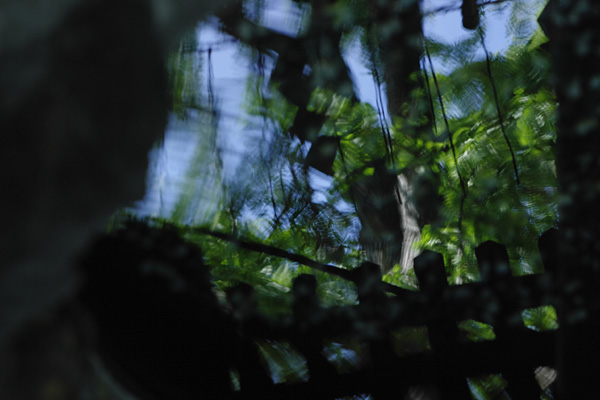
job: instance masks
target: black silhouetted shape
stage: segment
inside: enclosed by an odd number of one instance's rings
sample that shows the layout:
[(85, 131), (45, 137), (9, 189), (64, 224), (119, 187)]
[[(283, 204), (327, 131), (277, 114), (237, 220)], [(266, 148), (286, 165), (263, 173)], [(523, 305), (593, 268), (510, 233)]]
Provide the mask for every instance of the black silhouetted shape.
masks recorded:
[(144, 398), (185, 400), (203, 398), (226, 398), (231, 389), (229, 374), (232, 355), (227, 349), (235, 349), (231, 325), (218, 306), (217, 299), (212, 291), (208, 272), (199, 249), (185, 242), (167, 228), (157, 229), (138, 222), (129, 222), (127, 227), (113, 235), (101, 237), (83, 262), (86, 283), (81, 297), (96, 322), (99, 353), (106, 366), (126, 388)]

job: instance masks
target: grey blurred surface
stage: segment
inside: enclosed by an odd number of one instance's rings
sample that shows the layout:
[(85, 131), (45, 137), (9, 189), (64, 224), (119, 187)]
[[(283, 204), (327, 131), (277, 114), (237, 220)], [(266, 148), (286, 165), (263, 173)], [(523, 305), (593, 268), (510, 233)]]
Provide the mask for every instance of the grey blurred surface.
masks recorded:
[[(163, 61), (166, 52), (182, 33), (191, 28), (210, 11), (228, 2), (145, 0), (104, 1), (100, 0), (3, 0), (0, 5), (0, 124), (2, 128), (0, 148), (0, 173), (2, 177), (2, 234), (0, 238), (0, 355), (0, 399), (48, 399), (77, 398), (68, 390), (42, 389), (49, 383), (34, 377), (15, 379), (15, 371), (44, 374), (27, 368), (16, 368), (32, 355), (26, 350), (43, 339), (48, 341), (37, 350), (40, 366), (48, 352), (79, 328), (67, 324), (69, 333), (52, 335), (54, 331), (62, 332), (64, 325), (55, 321), (54, 314), (76, 292), (78, 279), (73, 267), (74, 261), (92, 237), (105, 229), (108, 217), (117, 209), (142, 198), (149, 150), (165, 130), (168, 106), (167, 87)], [(40, 383), (38, 389), (33, 383), (25, 391), (23, 384), (28, 381)], [(23, 340), (30, 343), (19, 347), (15, 343)]]

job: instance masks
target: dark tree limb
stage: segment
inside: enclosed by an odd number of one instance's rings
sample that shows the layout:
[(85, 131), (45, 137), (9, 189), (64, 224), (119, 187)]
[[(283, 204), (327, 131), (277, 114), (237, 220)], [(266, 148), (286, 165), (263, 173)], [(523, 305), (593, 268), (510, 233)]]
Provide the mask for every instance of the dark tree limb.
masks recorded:
[[(177, 226), (176, 229), (186, 232), (207, 235), (232, 243), (243, 249), (274, 256), (307, 266), (318, 271), (332, 275), (356, 283), (357, 277), (354, 270), (348, 270), (337, 267), (333, 265), (321, 263), (302, 255), (297, 254), (269, 245), (243, 239), (233, 235), (212, 230), (204, 227), (184, 226)], [(404, 296), (411, 291), (383, 282), (382, 285), (384, 291), (398, 295)], [(171, 225), (164, 221), (157, 219), (154, 221), (164, 226)]]

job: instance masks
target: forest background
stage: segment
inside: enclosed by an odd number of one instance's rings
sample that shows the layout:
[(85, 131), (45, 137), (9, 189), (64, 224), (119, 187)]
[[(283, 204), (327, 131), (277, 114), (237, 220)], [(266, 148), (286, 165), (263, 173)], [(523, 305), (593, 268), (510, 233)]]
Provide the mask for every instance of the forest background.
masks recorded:
[[(407, 200), (418, 212), (420, 237), (408, 246), (439, 251), (445, 256), (453, 284), (478, 280), (473, 247), (489, 239), (507, 245), (514, 274), (518, 275), (542, 271), (536, 245), (539, 235), (557, 223), (557, 185), (552, 146), (555, 141), (554, 120), (556, 101), (549, 85), (549, 56), (539, 47), (547, 40), (535, 22), (545, 2), (502, 2), (483, 7), (508, 9), (507, 34), (513, 42), (503, 55), (488, 52), (489, 70), (479, 31), (472, 31), (457, 43), (443, 44), (427, 37), (418, 45), (424, 56), (417, 58), (422, 70), (406, 79), (420, 82), (410, 95), (414, 110), (403, 118), (388, 115), (384, 67), (368, 47), (366, 30), (356, 21), (359, 11), (347, 4), (332, 6), (331, 16), (341, 19), (339, 30), (345, 29), (340, 48), (362, 41), (361, 60), (371, 68), (373, 84), (378, 88), (376, 106), (356, 101), (352, 84), (345, 68), (337, 71), (340, 54), (335, 46), (317, 68), (315, 80), (325, 81), (307, 96), (308, 121), (323, 124), (309, 134), (339, 140), (342, 156), (316, 163), (317, 169), (310, 167), (311, 142), (297, 130), (297, 107), (276, 89), (281, 85), (312, 85), (305, 75), (286, 76), (312, 67), (289, 66), (282, 77), (273, 77), (276, 53), (258, 51), (250, 45), (239, 44), (238, 56), (254, 65), (254, 74), (249, 75), (244, 109), (239, 115), (219, 107), (220, 94), (213, 89), (211, 57), (233, 38), (215, 36), (226, 43), (203, 43), (191, 33), (168, 61), (173, 91), (173, 110), (184, 130), (194, 132), (179, 147), (194, 155), (184, 176), (167, 177), (164, 170), (150, 172), (150, 198), (138, 206), (140, 215), (159, 217), (183, 226), (201, 226), (266, 244), (351, 269), (370, 257), (368, 245), (361, 241), (361, 206), (353, 204), (361, 191), (350, 187), (375, 175), (378, 160), (386, 160), (385, 167), (392, 175), (410, 174), (412, 188), (405, 188)], [(277, 292), (272, 283), (284, 283), (306, 269), (291, 263), (245, 252), (242, 258), (228, 244), (200, 235), (210, 260), (227, 268), (226, 274), (242, 274), (251, 284), (270, 282), (275, 298)], [(416, 288), (410, 265), (388, 264), (385, 279), (405, 287)], [(424, 49), (448, 71), (447, 76), (438, 72), (434, 81)], [(295, 23), (308, 25), (311, 18), (307, 11), (290, 5)], [(235, 142), (227, 137), (232, 118), (245, 129)], [(339, 81), (348, 96), (337, 94), (322, 75), (328, 73)], [(399, 230), (389, 227), (392, 242), (402, 242), (402, 217), (395, 215)], [(166, 157), (178, 157), (177, 151), (163, 152), (154, 157), (154, 169)], [(253, 19), (268, 15), (268, 5), (258, 4)], [(389, 187), (380, 189), (382, 198), (394, 190), (392, 183)], [(445, 13), (457, 7), (450, 5), (434, 12)], [(485, 11), (480, 32), (485, 37)], [(352, 298), (342, 294), (338, 300), (344, 302)], [(221, 254), (229, 254), (233, 259), (221, 259)], [(519, 169), (517, 184), (514, 165)]]
[[(219, 294), (244, 281), (255, 288), (261, 313), (276, 320), (290, 313), (290, 281), (301, 273), (315, 274), (320, 301), (325, 307), (356, 303), (355, 289), (347, 282), (299, 264), (296, 254), (350, 271), (368, 259), (381, 266), (385, 281), (409, 290), (418, 290), (411, 259), (425, 248), (442, 253), (451, 285), (479, 279), (473, 250), (476, 245), (490, 238), (507, 246), (514, 276), (542, 271), (535, 244), (540, 233), (562, 221), (563, 259), (596, 265), (589, 238), (594, 236), (594, 173), (579, 173), (593, 166), (593, 143), (564, 139), (556, 148), (556, 97), (574, 101), (562, 103), (563, 115), (575, 115), (575, 104), (583, 110), (593, 102), (583, 103), (588, 87), (575, 79), (587, 72), (554, 60), (555, 81), (550, 80), (550, 59), (543, 31), (531, 27), (544, 2), (502, 1), (481, 3), (477, 14), (466, 8), (464, 24), (474, 29), (459, 42), (449, 45), (421, 35), (421, 15), (418, 2), (350, 2), (290, 3), (289, 32), (269, 30), (268, 17), (274, 3), (252, 2), (228, 6), (205, 24), (230, 36), (225, 39), (254, 70), (247, 82), (243, 113), (221, 108), (212, 58), (221, 43), (202, 43), (192, 31), (180, 41), (180, 26), (193, 26), (195, 19), (211, 11), (183, 0), (170, 7), (157, 0), (148, 8), (133, 0), (121, 4), (65, 0), (51, 10), (41, 4), (32, 15), (26, 4), (9, 8), (0, 28), (8, 39), (0, 51), (9, 55), (2, 67), (2, 122), (12, 134), (3, 149), (2, 165), (11, 191), (5, 221), (7, 239), (2, 241), (2, 260), (0, 345), (6, 346), (9, 338), (26, 320), (75, 293), (77, 278), (67, 266), (74, 250), (82, 247), (93, 227), (105, 225), (105, 214), (140, 189), (147, 146), (164, 127), (168, 107), (172, 120), (197, 134), (190, 165), (173, 204), (162, 203), (149, 221), (176, 227), (186, 239), (202, 248)], [(266, 345), (261, 350), (276, 382), (304, 379), (305, 370), (291, 348)], [(344, 59), (345, 48), (359, 44), (362, 65), (372, 73), (376, 105), (361, 102)], [(487, 51), (486, 10), (505, 9), (512, 44), (503, 55)], [(28, 346), (14, 346), (0, 365), (0, 393), (18, 382), (12, 375), (31, 375), (25, 364), (7, 373), (11, 358), (26, 359)], [(556, 329), (556, 311), (550, 306), (523, 312), (523, 320), (532, 330)], [(242, 146), (228, 146), (225, 120), (233, 118), (246, 127), (249, 138)], [(426, 334), (418, 329), (397, 334), (401, 349), (427, 349)], [(504, 387), (498, 376), (469, 380), (473, 393), (490, 396)], [(350, 366), (361, 361), (358, 349), (333, 345), (332, 358)], [(586, 138), (597, 122), (581, 113), (581, 120), (560, 129)], [(466, 321), (459, 327), (473, 339), (490, 337), (492, 328), (475, 321)], [(581, 57), (589, 55), (590, 37), (583, 29), (573, 49)], [(161, 97), (163, 70), (161, 55), (168, 54), (169, 102)], [(572, 19), (546, 18), (552, 25), (571, 26), (586, 15), (577, 8)], [(113, 216), (110, 230), (140, 210), (129, 209)], [(555, 151), (562, 165), (562, 199), (558, 195)], [(42, 329), (29, 327), (31, 335), (17, 338), (35, 343)], [(252, 148), (232, 164), (227, 153)], [(58, 318), (35, 322), (55, 330)], [(440, 13), (462, 6), (457, 2), (432, 11)], [(264, 243), (279, 251), (275, 255), (259, 250)], [(569, 40), (556, 37), (557, 43), (565, 53)], [(434, 68), (431, 59), (448, 63), (448, 68)], [(579, 341), (562, 341), (566, 349)], [(30, 392), (39, 387), (28, 379)], [(592, 79), (589, 84), (592, 91), (599, 85)], [(559, 199), (563, 208), (558, 219)]]
[[(356, 303), (355, 289), (347, 282), (284, 259), (235, 247), (235, 239), (259, 243), (351, 270), (367, 259), (383, 266), (384, 281), (412, 290), (418, 290), (411, 259), (426, 249), (443, 253), (451, 285), (480, 280), (474, 248), (489, 239), (507, 245), (514, 276), (543, 272), (537, 246), (538, 236), (557, 223), (558, 192), (554, 157), (556, 100), (550, 84), (550, 55), (541, 47), (547, 40), (536, 21), (546, 1), (493, 2), (480, 7), (481, 19), (477, 30), (462, 29), (461, 39), (453, 43), (422, 35), (419, 25), (407, 34), (403, 21), (421, 16), (407, 1), (397, 8), (384, 2), (397, 18), (388, 18), (367, 3), (340, 1), (313, 8), (307, 3), (256, 2), (247, 3), (242, 10), (248, 26), (238, 27), (237, 15), (209, 21), (187, 36), (168, 60), (169, 76), (172, 89), (172, 113), (168, 143), (153, 153), (147, 198), (132, 212), (176, 225), (204, 250), (218, 289), (225, 291), (242, 281), (256, 288), (261, 311), (275, 319), (291, 311), (289, 292), (293, 279), (304, 272), (317, 275), (320, 299), (326, 307)], [(234, 53), (238, 63), (249, 65), (242, 110), (238, 110), (217, 74), (219, 51)], [(306, 372), (290, 349), (267, 347), (266, 353), (276, 382), (300, 379)], [(535, 330), (556, 329), (558, 319), (552, 306), (524, 311), (525, 324)], [(508, 46), (503, 53), (488, 51), (486, 43), (498, 39), (487, 34), (488, 15), (503, 15)], [(351, 63), (364, 69), (374, 89), (371, 103), (361, 101)], [(493, 335), (491, 327), (475, 321), (465, 321), (460, 327), (474, 337)], [(460, 11), (460, 3), (427, 7), (424, 14), (430, 16)], [(410, 349), (427, 346), (425, 336), (411, 333)], [(481, 391), (494, 377), (472, 381), (473, 391)], [(351, 349), (338, 350), (338, 357), (357, 357)], [(190, 160), (185, 173), (181, 169), (181, 158)], [(400, 69), (405, 74), (393, 76), (392, 69)], [(499, 391), (498, 379), (489, 391)], [(242, 91), (238, 76), (236, 94)]]

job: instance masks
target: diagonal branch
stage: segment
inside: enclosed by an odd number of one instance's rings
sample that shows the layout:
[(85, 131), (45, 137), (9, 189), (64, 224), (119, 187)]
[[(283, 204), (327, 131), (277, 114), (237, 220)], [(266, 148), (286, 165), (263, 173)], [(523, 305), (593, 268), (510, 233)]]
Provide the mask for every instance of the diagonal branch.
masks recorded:
[(242, 239), (233, 235), (216, 231), (203, 227), (194, 227), (186, 226), (182, 228), (189, 232), (197, 233), (211, 236), (234, 244), (241, 248), (248, 250), (270, 255), (281, 258), (307, 266), (318, 271), (334, 275), (346, 280), (354, 281), (352, 272), (332, 265), (320, 263), (305, 256), (297, 254), (269, 245)]
[[(231, 234), (212, 230), (201, 226), (174, 225), (159, 218), (148, 218), (164, 226), (168, 226), (176, 230), (211, 236), (215, 238), (223, 240), (236, 245), (241, 248), (248, 250), (278, 257), (309, 267), (318, 271), (339, 277), (350, 282), (357, 283), (357, 277), (354, 270), (348, 270), (337, 267), (333, 265), (321, 263), (302, 255), (297, 254), (269, 245), (243, 239)], [(403, 297), (410, 296), (413, 292), (385, 282), (381, 282), (384, 291)]]
[(505, 130), (503, 118), (500, 108), (498, 96), (496, 87), (495, 82), (492, 75), (491, 67), (491, 63), (488, 50), (485, 44), (484, 37), (481, 29), (477, 29), (481, 40), (482, 46), (486, 56), (487, 71), (492, 86), (495, 104), (500, 125), (501, 131), (509, 149), (511, 154), (512, 162), (517, 184), (520, 184), (516, 159), (513, 149)]

